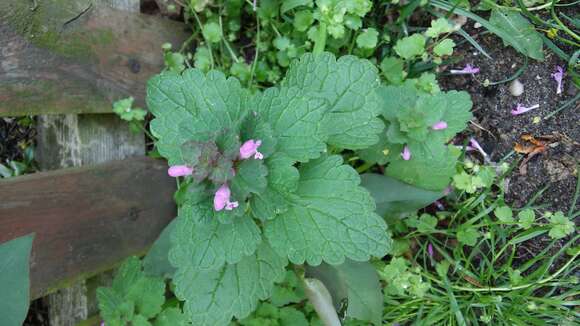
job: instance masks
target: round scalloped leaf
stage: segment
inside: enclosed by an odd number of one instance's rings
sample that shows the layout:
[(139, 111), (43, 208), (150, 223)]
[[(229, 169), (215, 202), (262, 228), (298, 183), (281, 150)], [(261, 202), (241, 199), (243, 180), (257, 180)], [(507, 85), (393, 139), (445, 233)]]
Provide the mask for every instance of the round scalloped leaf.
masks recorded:
[(179, 268), (175, 276), (174, 281), (176, 286), (175, 293), (178, 298), (185, 301), (184, 308), (185, 313), (190, 317), (193, 325), (228, 325), (233, 316), (239, 319), (247, 317), (257, 306), (259, 300), (264, 300), (270, 297), (274, 283), (282, 281), (285, 274), (286, 259), (277, 255), (264, 241), (254, 255), (245, 257), (238, 264), (228, 264), (213, 270), (199, 270), (190, 265)]
[(384, 126), (381, 120), (377, 118), (380, 100), (376, 91), (380, 84), (377, 68), (369, 61), (352, 56), (344, 56), (336, 60), (333, 54), (327, 53), (317, 54), (305, 54), (298, 60), (292, 63), (282, 84), (282, 88), (294, 86), (299, 88), (306, 97), (311, 98), (322, 99), (327, 102), (326, 113), (321, 124), (321, 131), (328, 139), (328, 143), (339, 148), (356, 149), (364, 148), (377, 142), (379, 133), (383, 130)]
[(159, 139), (156, 144), (160, 154), (167, 158), (171, 165), (183, 163), (179, 151), (181, 144), (189, 140), (206, 141), (213, 139), (225, 130), (237, 130), (246, 112), (245, 108), (247, 104), (248, 91), (242, 88), (238, 80), (234, 78), (226, 79), (222, 73), (217, 71), (210, 71), (206, 76), (199, 69), (187, 69), (181, 74), (165, 72), (154, 77), (148, 82), (147, 93), (147, 102), (149, 109), (156, 117), (151, 123), (151, 132)]
[(188, 268), (200, 270), (211, 270), (220, 268), (225, 264), (237, 263), (245, 257), (253, 254), (262, 240), (259, 229), (251, 217), (246, 215), (234, 217), (229, 224), (219, 223), (211, 207), (199, 205), (197, 206), (186, 206), (181, 208), (172, 237), (172, 245), (169, 255), (169, 259), (172, 265), (179, 269)]
[(382, 257), (390, 250), (391, 241), (387, 233), (387, 225), (375, 212), (375, 204), (368, 191), (359, 186), (360, 179), (356, 171), (347, 165), (343, 165), (341, 156), (330, 156), (311, 161), (300, 168), (300, 179), (295, 198), (291, 199), (288, 210), (265, 224), (265, 234), (275, 251), (280, 255), (286, 255), (292, 263), (301, 264), (318, 265), (323, 261), (334, 265), (343, 263), (346, 257), (356, 261), (367, 261), (371, 256)]

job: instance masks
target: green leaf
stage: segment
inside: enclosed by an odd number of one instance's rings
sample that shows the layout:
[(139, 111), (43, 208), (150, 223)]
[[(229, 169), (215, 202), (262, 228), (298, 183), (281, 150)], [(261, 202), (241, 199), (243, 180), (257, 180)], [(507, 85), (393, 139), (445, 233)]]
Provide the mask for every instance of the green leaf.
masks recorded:
[(382, 257), (388, 252), (391, 242), (386, 232), (387, 224), (374, 212), (375, 205), (370, 194), (359, 185), (360, 179), (356, 171), (349, 166), (342, 164), (342, 158), (338, 156), (330, 156), (321, 158), (303, 165), (300, 170), (300, 181), (294, 198), (289, 198), (290, 206), (288, 210), (265, 224), (265, 234), (274, 249), (279, 255), (288, 256), (291, 262), (298, 264), (306, 262), (311, 265), (317, 265), (324, 261), (331, 264), (341, 264), (346, 257), (356, 261), (367, 261), (371, 256)]
[(231, 184), (232, 193), (234, 194), (237, 200), (244, 200), (248, 197), (250, 193), (261, 193), (267, 188), (267, 180), (266, 178), (268, 171), (262, 160), (249, 159), (243, 161), (238, 165), (236, 174)]
[(219, 24), (215, 22), (211, 22), (207, 23), (203, 26), (202, 33), (204, 37), (207, 42), (212, 43), (217, 43), (221, 41), (222, 37), (222, 32), (221, 28)]
[(533, 209), (527, 209), (521, 210), (518, 214), (518, 220), (519, 224), (522, 228), (526, 230), (530, 228), (532, 228), (531, 227), (535, 221), (535, 213)]
[(285, 277), (284, 282), (274, 287), (271, 299), (272, 304), (278, 307), (282, 307), (287, 305), (290, 303), (297, 303), (303, 301), (305, 297), (304, 291), (299, 283), (299, 279), (293, 271), (287, 271)]
[(461, 243), (470, 246), (475, 246), (480, 235), (477, 229), (473, 228), (472, 226), (462, 225), (457, 232), (457, 240)]
[(171, 247), (171, 243), (170, 239), (178, 220), (173, 219), (163, 230), (143, 260), (144, 273), (149, 276), (168, 278), (171, 278), (175, 271), (175, 268), (170, 263), (168, 259), (169, 251)]
[(398, 58), (394, 57), (385, 57), (380, 64), (380, 68), (384, 76), (390, 83), (395, 84), (401, 84), (405, 78), (406, 74), (404, 67), (404, 61)]
[(318, 99), (325, 103), (324, 118), (320, 125), (320, 133), (328, 138), (327, 143), (336, 147), (350, 149), (358, 149), (367, 147), (377, 142), (378, 138), (377, 134), (383, 130), (384, 125), (377, 117), (379, 110), (379, 100), (376, 91), (380, 84), (376, 67), (368, 61), (352, 56), (344, 56), (336, 60), (332, 54), (328, 53), (317, 54), (305, 54), (291, 65), (282, 84), (282, 88), (295, 86), (299, 88), (305, 98)]
[(266, 242), (263, 242), (254, 255), (245, 257), (236, 264), (227, 264), (215, 270), (199, 270), (192, 264), (186, 261), (179, 267), (174, 280), (176, 285), (175, 294), (181, 300), (185, 300), (184, 311), (191, 319), (193, 325), (227, 325), (233, 317), (240, 319), (245, 318), (256, 308), (258, 301), (267, 299), (271, 294), (274, 282), (281, 281), (285, 273), (286, 259), (276, 255)]
[(300, 32), (304, 32), (313, 24), (314, 20), (312, 13), (310, 10), (304, 10), (297, 12), (294, 16), (294, 20), (293, 25), (296, 30)]
[(134, 97), (130, 97), (114, 102), (113, 105), (113, 112), (117, 114), (122, 120), (129, 121), (143, 121), (147, 113), (145, 110), (138, 108), (133, 108)]
[(412, 185), (429, 190), (435, 191), (439, 191), (445, 188), (450, 184), (452, 175), (454, 175), (456, 162), (460, 152), (455, 148), (443, 145), (436, 141), (431, 141), (426, 143), (409, 143), (408, 146), (411, 152), (411, 159), (407, 161), (403, 160), (400, 155), (390, 163), (386, 170), (386, 175), (395, 178)]
[(180, 309), (176, 308), (166, 308), (158, 315), (153, 324), (155, 326), (183, 326), (190, 325), (189, 320), (181, 311)]
[(216, 270), (224, 265), (237, 263), (245, 257), (253, 254), (262, 240), (259, 229), (250, 217), (245, 215), (234, 218), (231, 224), (221, 224), (215, 216), (213, 208), (199, 205), (181, 207), (175, 228), (172, 237), (172, 247), (169, 254), (169, 259), (172, 265), (178, 268), (190, 267), (200, 270)]
[(356, 41), (357, 47), (362, 48), (369, 49), (373, 49), (376, 47), (378, 40), (378, 36), (379, 34), (376, 29), (372, 28), (366, 28), (362, 33), (357, 36)]
[(408, 60), (421, 56), (425, 52), (425, 48), (426, 40), (424, 36), (420, 34), (413, 34), (413, 35), (399, 39), (396, 44), (394, 48), (395, 52), (402, 58)]
[(291, 307), (285, 307), (280, 310), (280, 325), (297, 326), (308, 326), (310, 325), (303, 312)]
[(544, 61), (543, 44), (541, 36), (535, 29), (533, 25), (524, 17), (515, 11), (498, 8), (494, 8), (491, 13), (489, 22), (495, 27), (499, 29), (504, 33), (510, 35), (509, 39), (501, 36), (504, 34), (498, 36), (503, 38), (504, 44), (510, 45), (519, 52), (527, 56), (540, 61)]
[(8, 326), (13, 326), (22, 325), (27, 315), (30, 297), (29, 296), (30, 288), (29, 271), (30, 261), (29, 263), (34, 234), (29, 234), (0, 244), (0, 286), (2, 290), (0, 292), (0, 309), (2, 317), (0, 324)]
[(431, 21), (431, 27), (429, 27), (425, 33), (426, 36), (433, 38), (435, 38), (442, 34), (445, 34), (453, 31), (453, 27), (447, 20), (447, 19), (442, 17), (435, 20)]
[(97, 290), (97, 297), (101, 314), (107, 324), (121, 323), (133, 320), (135, 315), (140, 315), (146, 319), (155, 317), (162, 310), (162, 305), (165, 301), (165, 284), (163, 278), (153, 277), (146, 276), (142, 269), (141, 261), (136, 257), (129, 257), (119, 269), (116, 274), (111, 287), (99, 287)]
[(285, 198), (297, 190), (298, 185), (299, 175), (298, 171), (293, 165), (293, 160), (283, 155), (277, 154), (265, 160), (265, 163), (268, 168), (268, 172), (267, 180), (268, 186), (263, 192), (255, 194), (251, 199), (252, 212), (255, 217), (263, 221), (273, 218), (288, 209), (288, 204)]
[(313, 0), (283, 0), (281, 6), (280, 11), (282, 14), (286, 13), (286, 12), (301, 6), (310, 7), (314, 6), (313, 5)]
[(306, 277), (318, 279), (326, 286), (332, 297), (335, 308), (338, 312), (342, 300), (347, 299), (348, 304), (346, 316), (366, 321), (370, 321), (375, 325), (381, 325), (383, 309), (383, 297), (381, 291), (381, 286), (374, 266), (367, 262), (355, 262), (347, 259), (344, 263), (335, 266), (329, 265), (324, 263), (318, 266), (307, 266), (306, 271)]
[(448, 56), (452, 54), (453, 53), (453, 49), (456, 45), (454, 41), (450, 39), (445, 39), (435, 45), (435, 46), (433, 50), (434, 54), (441, 57), (442, 56)]
[(502, 206), (494, 209), (494, 213), (498, 220), (504, 223), (511, 223), (514, 221), (513, 217), (513, 213), (510, 207), (506, 206)]
[(419, 232), (422, 233), (430, 233), (434, 231), (438, 222), (437, 218), (431, 215), (427, 214), (421, 214), (416, 227)]
[(408, 213), (413, 212), (430, 204), (442, 196), (441, 192), (430, 191), (418, 188), (401, 182), (391, 177), (377, 174), (363, 174), (361, 177), (361, 185), (369, 190), (377, 205), (377, 213), (382, 216), (389, 215), (399, 215), (403, 213)]
[(573, 233), (575, 229), (575, 223), (569, 219), (560, 211), (559, 211), (550, 216), (550, 226), (551, 228), (549, 232), (549, 236), (554, 239), (560, 239), (565, 237)]
[(324, 115), (327, 109), (326, 103), (320, 99), (310, 98), (303, 96), (303, 92), (299, 89), (295, 87), (285, 87), (280, 89), (272, 88), (268, 89), (257, 97), (257, 107), (259, 116), (266, 121), (270, 122), (278, 141), (278, 151), (287, 155), (291, 158), (297, 161), (307, 161), (310, 159), (318, 157), (325, 148), (324, 140), (319, 131), (319, 126)]
[(197, 69), (187, 69), (181, 75), (170, 72), (165, 72), (156, 76), (149, 80), (147, 90), (147, 100), (148, 108), (156, 118), (151, 123), (151, 131), (158, 140), (156, 144), (160, 154), (167, 158), (170, 165), (184, 164), (181, 154), (181, 145), (187, 141), (208, 141), (214, 139), (221, 133), (226, 132), (236, 135), (240, 124), (247, 111), (248, 90), (243, 90), (238, 80), (234, 78), (226, 79), (222, 73), (213, 70), (206, 75)]

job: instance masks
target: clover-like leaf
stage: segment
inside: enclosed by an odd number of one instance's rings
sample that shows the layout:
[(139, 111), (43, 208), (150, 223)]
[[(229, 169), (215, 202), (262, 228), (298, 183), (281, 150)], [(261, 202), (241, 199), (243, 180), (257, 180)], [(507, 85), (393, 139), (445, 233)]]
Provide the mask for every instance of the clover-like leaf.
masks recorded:
[(245, 215), (234, 217), (232, 223), (223, 224), (218, 221), (212, 207), (201, 205), (185, 206), (181, 208), (179, 214), (172, 238), (172, 247), (169, 254), (170, 263), (179, 269), (186, 268), (194, 268), (200, 270), (215, 270), (226, 264), (232, 264), (241, 261), (244, 257), (252, 255), (262, 240), (259, 229), (250, 217)]
[(125, 322), (131, 321), (136, 316), (140, 316), (146, 320), (155, 316), (161, 311), (165, 298), (165, 283), (162, 277), (152, 277), (146, 276), (142, 269), (141, 261), (136, 257), (129, 257), (119, 269), (110, 288), (101, 287), (97, 289), (97, 296), (99, 303), (99, 307), (102, 316), (107, 324), (117, 325), (121, 325)]
[(227, 325), (233, 317), (240, 319), (246, 317), (256, 308), (258, 301), (267, 299), (271, 294), (274, 283), (282, 281), (285, 274), (286, 259), (277, 255), (269, 246), (267, 242), (263, 242), (254, 255), (245, 257), (236, 264), (228, 264), (213, 270), (198, 270), (191, 264), (179, 267), (174, 279), (176, 286), (175, 293), (178, 298), (185, 301), (184, 308), (185, 313), (190, 317), (193, 325)]
[(340, 156), (330, 156), (311, 161), (300, 168), (300, 179), (295, 198), (292, 199), (288, 210), (271, 221), (266, 222), (265, 233), (275, 251), (280, 255), (288, 256), (291, 262), (298, 264), (306, 262), (311, 265), (318, 265), (323, 261), (334, 265), (342, 263), (347, 257), (356, 261), (366, 261), (372, 256), (383, 257), (389, 249), (391, 242), (386, 232), (386, 223), (374, 212), (375, 204), (368, 191), (359, 186), (360, 178), (354, 169), (347, 165), (343, 165)]
[(282, 84), (282, 88), (295, 86), (299, 88), (305, 97), (325, 100), (326, 104), (324, 118), (321, 124), (321, 132), (328, 138), (327, 143), (337, 147), (351, 149), (357, 149), (364, 148), (377, 142), (378, 138), (377, 134), (384, 128), (383, 124), (377, 117), (379, 110), (379, 100), (376, 90), (380, 85), (377, 68), (368, 61), (352, 56), (344, 56), (336, 60), (332, 54), (328, 53), (318, 54), (305, 54), (291, 65)]

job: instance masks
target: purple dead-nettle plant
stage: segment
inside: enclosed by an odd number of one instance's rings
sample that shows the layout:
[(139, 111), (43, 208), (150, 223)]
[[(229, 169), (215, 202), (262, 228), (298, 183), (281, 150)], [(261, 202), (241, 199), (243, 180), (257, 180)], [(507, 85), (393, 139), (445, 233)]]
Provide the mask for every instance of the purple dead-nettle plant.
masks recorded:
[(518, 103), (516, 107), (516, 108), (511, 110), (511, 114), (515, 116), (518, 115), (520, 115), (535, 109), (539, 108), (539, 104), (534, 105), (529, 107), (527, 107), (520, 103)]
[(470, 65), (472, 64), (467, 64), (464, 68), (457, 70), (459, 69), (451, 69), (450, 72), (452, 74), (458, 74), (456, 75), (463, 74), (469, 74), (471, 75), (476, 74), (480, 72), (480, 68)]
[[(391, 245), (386, 223), (376, 212), (371, 194), (361, 186), (357, 171), (338, 155), (330, 155), (327, 148), (358, 150), (376, 144), (385, 126), (379, 116), (381, 101), (376, 100), (380, 79), (374, 64), (349, 55), (339, 59), (327, 53), (318, 55), (305, 54), (290, 66), (285, 79), (279, 86), (253, 93), (242, 87), (240, 82), (217, 71), (203, 72), (197, 69), (187, 69), (180, 74), (165, 71), (148, 82), (147, 103), (155, 118), (151, 123), (151, 131), (157, 138), (156, 145), (160, 154), (167, 158), (171, 167), (168, 173), (172, 176), (181, 177), (177, 194), (178, 214), (171, 237), (170, 262), (176, 269), (173, 280), (176, 296), (184, 301), (184, 310), (189, 316), (193, 325), (229, 325), (232, 318), (243, 319), (253, 311), (260, 300), (266, 300), (271, 296), (274, 284), (283, 280), (288, 263), (317, 266), (324, 262), (333, 266), (351, 261), (362, 262), (387, 254)], [(356, 241), (342, 236), (349, 233)], [(348, 119), (342, 118), (348, 108)], [(350, 135), (344, 130), (357, 130)], [(434, 118), (427, 128), (439, 120)]]
[(556, 66), (556, 72), (552, 73), (551, 75), (553, 78), (557, 83), (557, 89), (556, 93), (561, 95), (562, 91), (563, 79), (565, 75), (564, 69), (560, 66)]

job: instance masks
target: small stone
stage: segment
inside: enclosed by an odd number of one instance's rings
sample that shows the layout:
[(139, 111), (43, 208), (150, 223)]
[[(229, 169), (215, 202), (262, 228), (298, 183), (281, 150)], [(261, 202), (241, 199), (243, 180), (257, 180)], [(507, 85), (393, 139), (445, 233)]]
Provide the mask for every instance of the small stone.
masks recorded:
[(516, 79), (510, 83), (509, 90), (511, 95), (517, 97), (521, 96), (523, 94), (524, 90), (524, 85), (517, 79)]
[(481, 28), (482, 26), (479, 22), (475, 22), (473, 26), (475, 29)]

